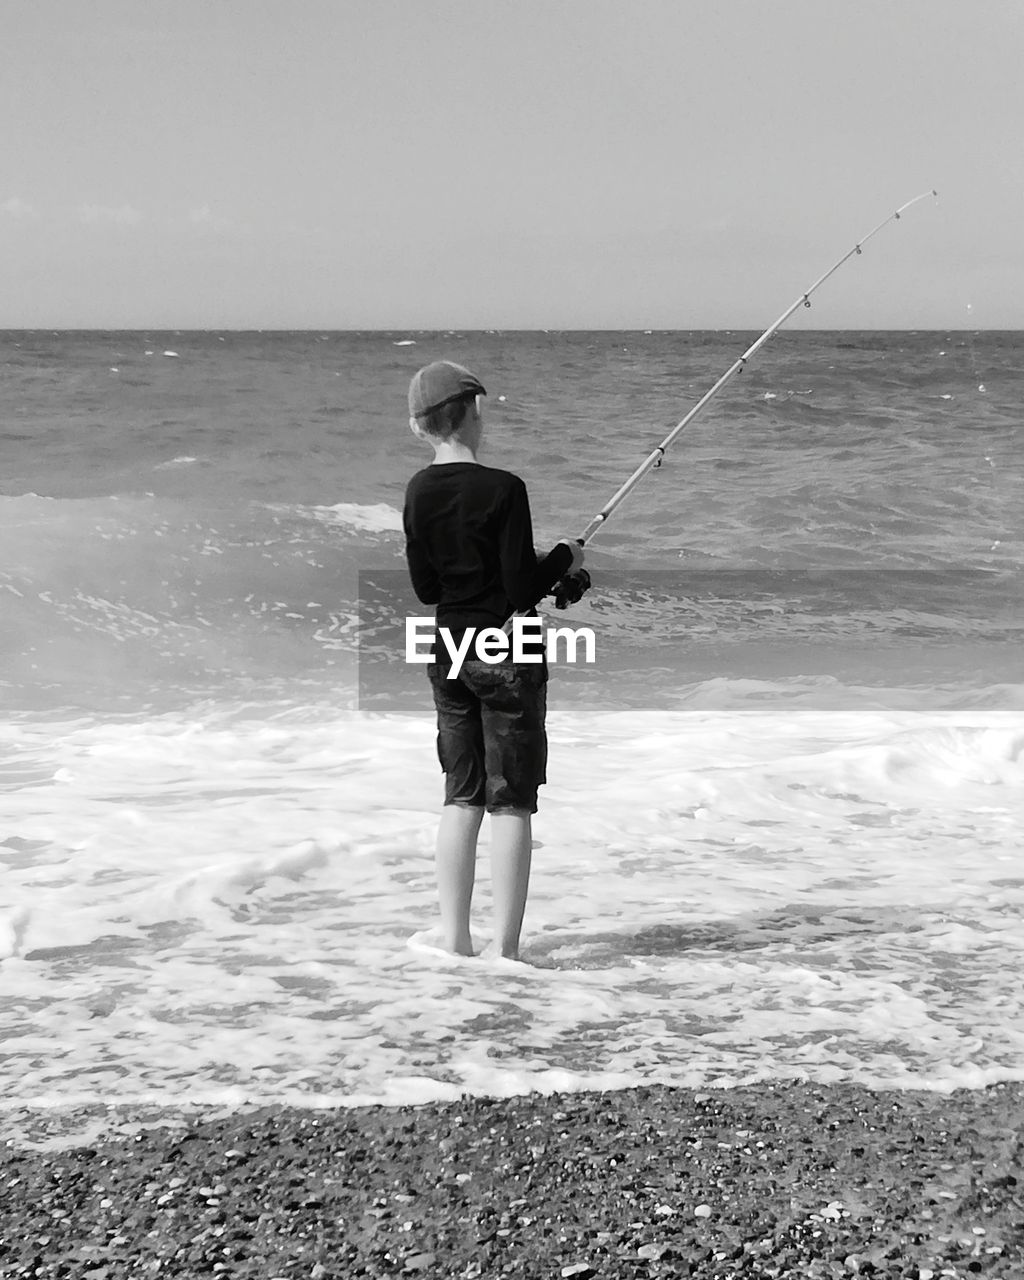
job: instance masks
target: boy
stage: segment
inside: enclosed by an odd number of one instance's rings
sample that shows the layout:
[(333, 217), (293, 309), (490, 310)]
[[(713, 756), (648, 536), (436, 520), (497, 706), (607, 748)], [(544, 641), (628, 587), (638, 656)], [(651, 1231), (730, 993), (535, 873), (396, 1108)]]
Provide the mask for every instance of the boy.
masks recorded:
[[(413, 476), (407, 487), (403, 517), (408, 567), (415, 592), (424, 604), (436, 604), (436, 626), (450, 629), (452, 644), (462, 643), (466, 631), (502, 626), (515, 611), (530, 611), (560, 578), (582, 566), (583, 552), (577, 543), (564, 539), (539, 563), (532, 543), (532, 523), (525, 485), (518, 476), (477, 463), (483, 427), (481, 401), (486, 388), (467, 368), (441, 360), (418, 370), (409, 387), (410, 428), (415, 436), (434, 448), (434, 462)], [(547, 663), (484, 662), (471, 649), (456, 678), (449, 678), (450, 660), (439, 639), (429, 671), (437, 714), (439, 759), (447, 781), (437, 840), (436, 863), (444, 949), (458, 955), (473, 955), (469, 921), (478, 835), (485, 809), (491, 814), (495, 947), (502, 957), (517, 959), (531, 863), (531, 816), (537, 809), (537, 789), (545, 780)]]

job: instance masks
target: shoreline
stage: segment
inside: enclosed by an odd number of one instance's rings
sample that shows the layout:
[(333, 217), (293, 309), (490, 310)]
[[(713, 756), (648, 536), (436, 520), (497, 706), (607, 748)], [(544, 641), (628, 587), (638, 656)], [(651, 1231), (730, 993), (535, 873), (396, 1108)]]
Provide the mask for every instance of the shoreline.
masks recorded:
[(0, 1112), (0, 1276), (110, 1278), (131, 1274), (341, 1280), (351, 1277), (657, 1277), (1018, 1277), (1024, 1274), (1024, 1083), (942, 1093), (782, 1082), (722, 1089), (648, 1086), (612, 1091), (320, 1110), (147, 1107), (21, 1108)]

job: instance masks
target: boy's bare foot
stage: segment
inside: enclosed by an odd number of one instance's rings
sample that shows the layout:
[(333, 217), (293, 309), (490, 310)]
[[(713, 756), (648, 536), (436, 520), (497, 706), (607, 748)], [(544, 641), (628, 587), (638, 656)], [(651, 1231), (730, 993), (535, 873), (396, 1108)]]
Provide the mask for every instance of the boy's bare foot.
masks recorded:
[(496, 942), (492, 942), (483, 948), (480, 954), (481, 958), (491, 960), (501, 959), (523, 964), (528, 963), (521, 958), (518, 948), (513, 950), (502, 951)]
[(442, 929), (435, 927), (413, 934), (408, 940), (407, 944), (412, 950), (440, 956), (472, 957), (475, 955), (471, 938), (456, 939), (457, 946), (449, 945), (449, 940), (445, 938)]

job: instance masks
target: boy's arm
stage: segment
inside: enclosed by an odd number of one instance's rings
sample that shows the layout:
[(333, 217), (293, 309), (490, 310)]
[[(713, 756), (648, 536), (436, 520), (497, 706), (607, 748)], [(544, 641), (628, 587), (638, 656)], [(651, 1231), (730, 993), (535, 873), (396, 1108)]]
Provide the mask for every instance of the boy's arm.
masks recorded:
[(517, 477), (511, 492), (511, 497), (499, 538), (499, 551), (503, 591), (515, 610), (520, 611), (534, 607), (570, 567), (573, 561), (572, 549), (567, 545), (560, 542), (539, 562), (534, 547), (531, 515), (526, 489), (522, 481)]
[(425, 604), (437, 604), (441, 598), (441, 587), (440, 580), (421, 543), (412, 533), (407, 510), (403, 514), (403, 524), (406, 536), (406, 559), (413, 588), (419, 600)]
[(407, 543), (406, 555), (412, 586), (419, 600), (425, 604), (437, 604), (441, 598), (441, 586), (438, 576), (417, 543)]

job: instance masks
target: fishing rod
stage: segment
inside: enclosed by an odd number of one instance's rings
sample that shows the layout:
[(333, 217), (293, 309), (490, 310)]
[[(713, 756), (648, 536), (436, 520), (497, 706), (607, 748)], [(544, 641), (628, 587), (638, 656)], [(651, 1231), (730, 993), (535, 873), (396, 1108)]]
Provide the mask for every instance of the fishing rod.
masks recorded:
[(899, 220), (904, 211), (929, 196), (937, 197), (937, 191), (931, 189), (908, 201), (882, 221), (840, 258), (784, 311), (733, 364), (679, 422), (593, 518), (576, 541), (584, 547), (603, 525), (611, 514), (647, 473), (660, 466), (668, 448), (682, 432), (733, 377), (742, 371), (748, 361), (774, 334), (801, 305), (810, 307), (810, 296), (851, 257), (861, 253), (863, 245), (891, 221)]

